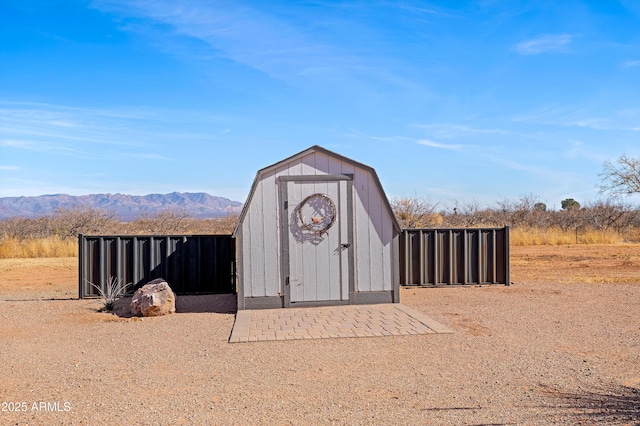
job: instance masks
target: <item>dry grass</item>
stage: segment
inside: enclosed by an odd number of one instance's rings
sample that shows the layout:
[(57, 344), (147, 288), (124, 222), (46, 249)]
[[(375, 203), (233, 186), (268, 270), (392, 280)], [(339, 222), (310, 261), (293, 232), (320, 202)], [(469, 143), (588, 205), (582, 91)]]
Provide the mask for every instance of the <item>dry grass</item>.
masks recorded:
[(72, 239), (65, 239), (55, 236), (45, 238), (31, 239), (5, 238), (0, 240), (0, 258), (4, 259), (17, 258), (42, 258), (65, 257), (77, 257), (78, 244), (76, 240)]
[[(583, 244), (616, 244), (637, 241), (640, 235), (627, 235), (614, 231), (581, 230), (576, 234), (575, 230), (563, 231), (559, 228), (549, 228), (545, 229), (522, 227), (510, 229), (510, 242), (512, 246), (566, 245)], [(63, 239), (57, 236), (47, 237), (48, 238), (28, 239), (8, 238), (0, 239), (0, 259), (23, 258), (48, 258), (77, 257), (78, 252), (77, 241), (73, 239)]]
[(519, 246), (512, 248), (510, 262), (512, 274), (511, 280), (517, 283), (528, 280), (538, 282), (552, 282), (562, 284), (640, 284), (640, 276), (638, 272), (640, 265), (640, 244), (582, 244), (578, 245), (559, 245)]
[(625, 242), (626, 239), (624, 235), (616, 231), (611, 230), (607, 231), (591, 230), (579, 230), (576, 234), (576, 230), (563, 231), (559, 228), (549, 228), (545, 229), (535, 228), (521, 227), (510, 230), (510, 244), (514, 246), (553, 245), (588, 244), (617, 244)]

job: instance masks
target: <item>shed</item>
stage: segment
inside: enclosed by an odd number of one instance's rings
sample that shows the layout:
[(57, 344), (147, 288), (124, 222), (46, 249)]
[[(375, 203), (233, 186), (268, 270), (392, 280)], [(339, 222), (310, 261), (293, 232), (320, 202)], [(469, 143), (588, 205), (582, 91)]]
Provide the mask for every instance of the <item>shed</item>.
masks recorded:
[(384, 303), (399, 303), (399, 267), (398, 257), (400, 228), (374, 169), (368, 166), (318, 146), (313, 146), (293, 156), (258, 171), (234, 232), (237, 242), (238, 309), (250, 309), (349, 304)]

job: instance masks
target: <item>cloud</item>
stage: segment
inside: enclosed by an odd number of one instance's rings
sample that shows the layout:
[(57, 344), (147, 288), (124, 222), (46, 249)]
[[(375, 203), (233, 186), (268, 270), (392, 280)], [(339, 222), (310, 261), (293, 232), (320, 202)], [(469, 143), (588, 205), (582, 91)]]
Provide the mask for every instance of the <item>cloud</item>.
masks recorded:
[(25, 148), (27, 149), (31, 147), (31, 143), (29, 141), (19, 140), (13, 140), (3, 139), (5, 140), (0, 140), (0, 145), (7, 147), (16, 148)]
[[(266, 6), (260, 2), (227, 2), (152, 0), (95, 0), (92, 6), (102, 12), (116, 15), (123, 31), (134, 32), (142, 36), (159, 51), (181, 57), (216, 59), (222, 58), (289, 84), (308, 86), (310, 80), (322, 80), (334, 84), (345, 81), (350, 85), (366, 86), (368, 80), (415, 90), (419, 86), (410, 75), (411, 64), (393, 52), (389, 54), (384, 48), (386, 42), (376, 30), (367, 24), (350, 17), (368, 13), (367, 5), (348, 2), (343, 7), (331, 1), (327, 6), (328, 14), (318, 21), (319, 7), (287, 6), (285, 14), (279, 5)], [(413, 18), (422, 14), (439, 13), (422, 8), (405, 12)], [(395, 13), (389, 13), (396, 19), (402, 19)], [(375, 51), (371, 46), (380, 46)], [(308, 23), (317, 21), (313, 26)]]
[(138, 158), (152, 160), (161, 160), (165, 161), (170, 159), (169, 158), (165, 156), (157, 154), (150, 153), (146, 153), (144, 154), (129, 154), (127, 155), (134, 158)]
[(424, 139), (416, 141), (418, 144), (435, 148), (458, 151), (463, 149), (465, 145), (455, 144), (445, 144), (439, 143)]
[(509, 134), (509, 131), (497, 128), (490, 129), (474, 127), (466, 125), (451, 124), (445, 123), (435, 123), (433, 124), (417, 124), (413, 126), (423, 129), (428, 130), (434, 134), (434, 136), (440, 139), (444, 138), (448, 139), (460, 137), (465, 135), (476, 134)]
[(21, 169), (17, 166), (8, 166), (0, 165), (0, 170), (6, 171), (13, 170), (18, 170)]
[(550, 34), (541, 34), (529, 40), (523, 41), (513, 46), (513, 50), (522, 55), (535, 55), (547, 52), (564, 50), (572, 41), (572, 36), (567, 34), (552, 35)]
[(640, 15), (640, 4), (636, 1), (638, 0), (620, 0), (620, 3), (634, 13), (638, 15)]
[(73, 127), (76, 125), (74, 124), (69, 122), (54, 120), (50, 121), (49, 120), (49, 124), (54, 126), (61, 127)]
[(582, 105), (578, 106), (552, 107), (542, 108), (537, 111), (524, 115), (517, 116), (512, 118), (512, 122), (531, 123), (540, 124), (548, 126), (553, 126), (572, 127), (602, 131), (638, 131), (639, 127), (637, 125), (640, 115), (640, 111), (630, 109), (614, 111), (606, 111), (609, 116), (593, 116), (596, 114), (601, 114), (603, 111), (594, 111), (596, 107), (589, 105)]
[(582, 158), (599, 163), (601, 163), (607, 159), (608, 157), (603, 150), (599, 147), (593, 147), (581, 141), (577, 140), (569, 140), (570, 148), (566, 153), (565, 156), (570, 159), (575, 159)]
[(213, 54), (227, 58), (276, 78), (286, 78), (301, 74), (307, 70), (320, 68), (333, 71), (353, 61), (347, 55), (313, 37), (302, 28), (290, 24), (272, 14), (264, 13), (255, 7), (230, 3), (188, 2), (177, 5), (174, 1), (166, 0), (153, 1), (139, 0), (101, 0), (94, 4), (98, 9), (119, 14), (123, 16), (142, 18), (148, 25), (138, 24), (132, 30), (151, 34), (158, 23), (171, 27), (172, 33), (154, 33), (157, 37), (168, 37), (174, 41), (181, 36), (198, 40), (206, 44)]
[(622, 65), (625, 69), (626, 68), (640, 67), (640, 60), (629, 60), (624, 62), (623, 61)]

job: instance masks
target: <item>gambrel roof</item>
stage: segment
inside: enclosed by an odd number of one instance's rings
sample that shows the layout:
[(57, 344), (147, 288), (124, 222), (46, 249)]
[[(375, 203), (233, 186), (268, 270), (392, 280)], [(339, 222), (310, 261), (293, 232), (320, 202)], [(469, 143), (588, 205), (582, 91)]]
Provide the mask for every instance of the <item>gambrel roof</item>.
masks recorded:
[(301, 159), (313, 153), (318, 152), (366, 171), (370, 174), (382, 198), (385, 208), (392, 220), (395, 231), (400, 232), (401, 228), (394, 214), (388, 199), (385, 194), (380, 181), (374, 168), (346, 157), (317, 145), (315, 145), (307, 149), (262, 169), (258, 171), (252, 185), (248, 198), (244, 205), (237, 225), (233, 233), (235, 237), (244, 220), (255, 193), (256, 189), (258, 183), (264, 175), (280, 167), (285, 164)]

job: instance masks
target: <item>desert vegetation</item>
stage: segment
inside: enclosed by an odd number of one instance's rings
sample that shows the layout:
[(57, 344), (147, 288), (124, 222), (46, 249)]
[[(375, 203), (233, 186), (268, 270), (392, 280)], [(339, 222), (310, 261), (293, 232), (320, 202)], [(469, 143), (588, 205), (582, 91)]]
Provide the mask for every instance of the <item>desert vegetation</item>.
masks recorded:
[(640, 242), (640, 210), (622, 197), (640, 193), (640, 159), (623, 155), (614, 161), (605, 161), (600, 176), (601, 181), (599, 188), (605, 198), (582, 203), (572, 198), (567, 198), (560, 201), (560, 209), (551, 208), (536, 194), (527, 194), (514, 199), (504, 199), (497, 202), (495, 206), (483, 206), (475, 200), (464, 202), (453, 201), (448, 206), (433, 202), (428, 198), (415, 196), (398, 198), (391, 202), (396, 217), (403, 228), (451, 227), (455, 228), (498, 227), (510, 226), (511, 230), (511, 245), (607, 244), (612, 244), (625, 242), (634, 243)]
[[(603, 162), (600, 189), (605, 198), (581, 202), (572, 198), (561, 200), (558, 209), (549, 207), (537, 194), (527, 194), (514, 199), (503, 199), (491, 206), (484, 206), (474, 200), (463, 202), (455, 201), (445, 204), (431, 201), (428, 197), (415, 196), (394, 198), (391, 202), (393, 211), (402, 228), (469, 228), (510, 226), (511, 230), (511, 244), (516, 246), (537, 245), (640, 243), (640, 209), (627, 201), (624, 196), (640, 193), (640, 160), (623, 155), (616, 160)], [(182, 209), (168, 209), (152, 214), (144, 214), (130, 222), (120, 222), (111, 211), (85, 206), (75, 206), (71, 208), (58, 208), (54, 214), (33, 219), (15, 218), (0, 221), (0, 258), (72, 257), (77, 255), (77, 234), (98, 235), (160, 235), (183, 234), (230, 234), (237, 224), (238, 214), (215, 219), (193, 219)]]
[(77, 255), (78, 234), (95, 235), (160, 235), (183, 234), (231, 234), (237, 222), (237, 214), (215, 219), (193, 219), (181, 209), (167, 209), (154, 214), (145, 214), (130, 222), (120, 222), (111, 211), (84, 206), (76, 206), (72, 208), (58, 208), (54, 214), (33, 219), (25, 218), (14, 218), (0, 221), (0, 258), (72, 257)]
[[(562, 200), (560, 210), (550, 209), (534, 195), (525, 195), (515, 199), (504, 199), (489, 207), (483, 207), (476, 200), (464, 203), (453, 202), (449, 205), (441, 205), (423, 197), (403, 197), (392, 200), (391, 204), (397, 218), (403, 228), (442, 228), (511, 227), (511, 245), (607, 244), (627, 242), (632, 243), (640, 242), (640, 210), (622, 199), (610, 197), (605, 199), (581, 203), (573, 199)], [(89, 235), (159, 235), (182, 234), (228, 234), (232, 232), (239, 217), (234, 215), (216, 219), (193, 219), (181, 210), (165, 210), (155, 214), (144, 215), (130, 222), (120, 222), (108, 211), (80, 206), (68, 209), (59, 209), (52, 215), (34, 219), (16, 218), (0, 221), (0, 258), (65, 257), (77, 256), (77, 235), (81, 233)]]
[(640, 242), (640, 210), (621, 198), (610, 197), (605, 199), (581, 203), (571, 198), (561, 201), (561, 208), (557, 210), (549, 209), (536, 195), (530, 194), (514, 199), (504, 199), (498, 202), (492, 207), (484, 207), (475, 201), (464, 203), (454, 202), (449, 205), (441, 206), (427, 198), (411, 197), (397, 198), (392, 201), (392, 208), (402, 228), (468, 228), (509, 226), (511, 230), (511, 244), (517, 245), (601, 244), (629, 242)]

